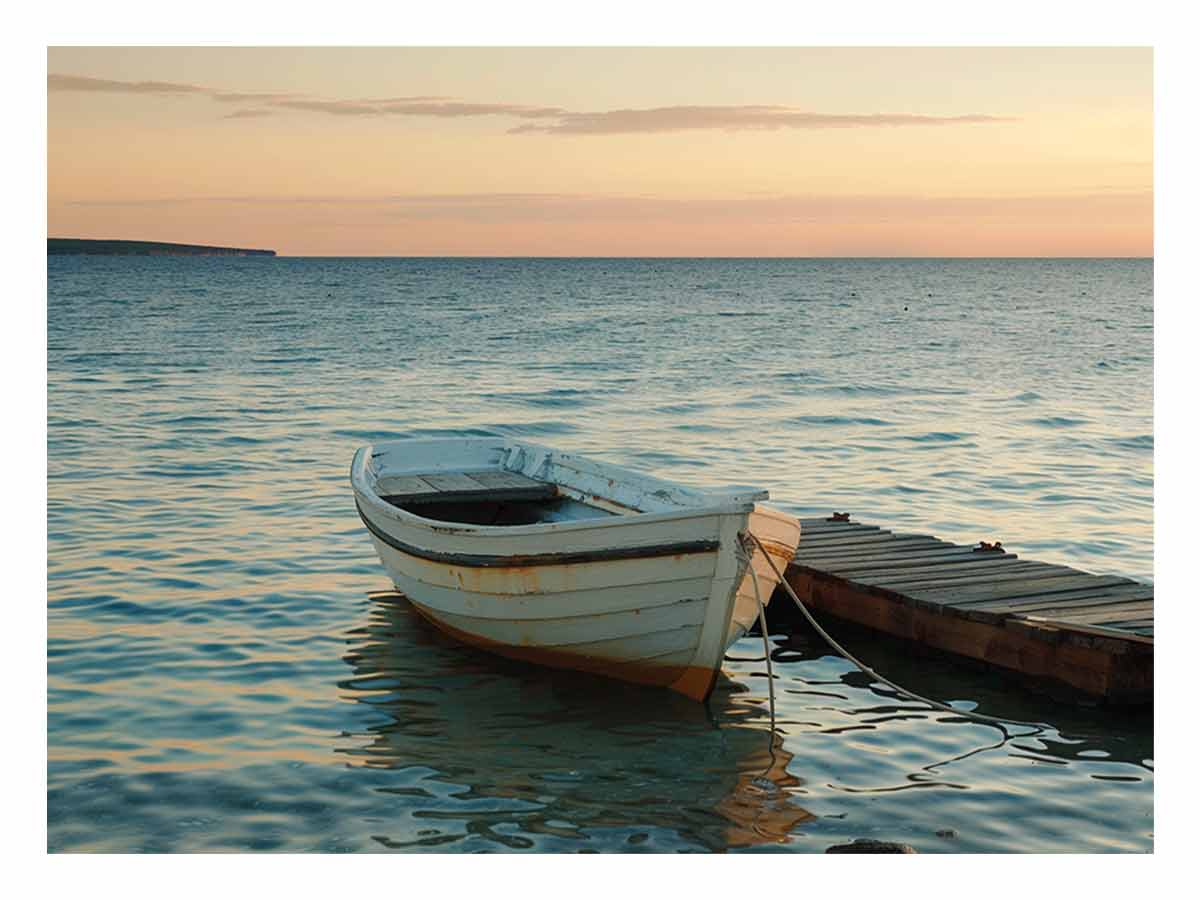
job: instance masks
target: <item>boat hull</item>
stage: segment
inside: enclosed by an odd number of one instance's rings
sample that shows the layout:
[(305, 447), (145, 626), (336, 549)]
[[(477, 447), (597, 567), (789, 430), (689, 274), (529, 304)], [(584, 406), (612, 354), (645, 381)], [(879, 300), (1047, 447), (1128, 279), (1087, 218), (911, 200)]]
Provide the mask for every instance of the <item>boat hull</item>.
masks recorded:
[(618, 515), (563, 527), (491, 529), (435, 522), (392, 510), (355, 480), (359, 511), (388, 575), (421, 616), (457, 640), (504, 656), (551, 667), (578, 670), (640, 684), (663, 686), (698, 700), (706, 699), (715, 683), (726, 648), (754, 622), (758, 608), (748, 564), (753, 566), (763, 604), (767, 602), (778, 580), (758, 549), (749, 560), (740, 539), (748, 531), (760, 538), (782, 571), (799, 541), (799, 525), (794, 518), (756, 503), (655, 515)]

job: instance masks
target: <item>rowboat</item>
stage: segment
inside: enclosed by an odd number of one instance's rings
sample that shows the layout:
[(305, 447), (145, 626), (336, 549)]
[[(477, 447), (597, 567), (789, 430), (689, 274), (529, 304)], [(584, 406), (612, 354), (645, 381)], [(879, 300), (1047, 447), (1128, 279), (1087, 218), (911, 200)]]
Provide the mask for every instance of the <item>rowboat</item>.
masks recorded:
[(510, 657), (559, 668), (576, 669), (630, 682), (663, 686), (703, 702), (713, 689), (726, 649), (752, 625), (778, 581), (766, 553), (782, 572), (798, 547), (801, 527), (796, 519), (764, 504), (768, 491), (740, 488), (709, 490), (694, 488), (530, 443), (494, 438), (392, 440), (357, 450), (350, 470), (358, 512), (396, 589), (434, 626), (466, 643)]

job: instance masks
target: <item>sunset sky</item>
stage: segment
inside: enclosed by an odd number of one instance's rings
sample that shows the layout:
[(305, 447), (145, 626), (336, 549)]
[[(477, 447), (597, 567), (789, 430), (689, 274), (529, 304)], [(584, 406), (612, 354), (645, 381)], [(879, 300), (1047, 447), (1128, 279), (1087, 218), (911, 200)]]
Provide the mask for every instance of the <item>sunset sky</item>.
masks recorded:
[(54, 48), (48, 52), (48, 215), (50, 236), (158, 240), (274, 248), (287, 255), (784, 256), (1152, 256), (1152, 55), (1150, 49), (888, 49), (188, 48)]

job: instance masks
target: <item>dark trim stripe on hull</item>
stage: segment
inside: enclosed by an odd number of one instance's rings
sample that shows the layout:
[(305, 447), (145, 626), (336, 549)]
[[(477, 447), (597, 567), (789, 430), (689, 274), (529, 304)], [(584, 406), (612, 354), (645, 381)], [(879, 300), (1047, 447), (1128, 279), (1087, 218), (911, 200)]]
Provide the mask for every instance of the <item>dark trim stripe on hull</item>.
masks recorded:
[(637, 547), (612, 548), (564, 553), (496, 556), (444, 552), (426, 549), (405, 543), (384, 532), (367, 518), (356, 497), (356, 507), (360, 517), (371, 534), (392, 548), (406, 554), (431, 561), (468, 567), (493, 568), (506, 568), (557, 565), (648, 558), (713, 552), (719, 549), (720, 541), (693, 541)]

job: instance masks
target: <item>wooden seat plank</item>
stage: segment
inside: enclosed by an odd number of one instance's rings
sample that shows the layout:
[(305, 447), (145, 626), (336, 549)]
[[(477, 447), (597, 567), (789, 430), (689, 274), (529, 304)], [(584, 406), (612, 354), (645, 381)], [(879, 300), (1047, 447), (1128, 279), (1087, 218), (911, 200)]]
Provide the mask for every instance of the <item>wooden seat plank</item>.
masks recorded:
[(533, 501), (552, 498), (558, 494), (555, 485), (530, 478), (519, 473), (495, 470), (477, 472), (442, 472), (389, 476), (380, 480), (380, 494), (386, 502), (402, 507), (411, 504), (484, 501), (510, 502), (515, 501)]
[(416, 475), (397, 476), (387, 476), (380, 479), (377, 487), (380, 494), (390, 496), (421, 496), (439, 493), (438, 488)]
[(443, 473), (424, 474), (419, 476), (440, 492), (449, 493), (471, 493), (488, 490), (488, 486), (463, 473), (447, 472)]

